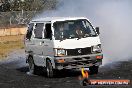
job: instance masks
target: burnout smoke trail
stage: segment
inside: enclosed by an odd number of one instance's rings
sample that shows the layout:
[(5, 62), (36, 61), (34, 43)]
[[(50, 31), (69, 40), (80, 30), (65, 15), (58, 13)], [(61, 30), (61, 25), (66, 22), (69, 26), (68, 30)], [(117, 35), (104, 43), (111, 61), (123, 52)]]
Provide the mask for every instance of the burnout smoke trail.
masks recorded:
[(132, 53), (131, 45), (132, 45), (131, 35), (132, 31), (132, 4), (132, 0), (58, 0), (59, 2), (57, 6), (56, 10), (48, 11), (36, 16), (35, 19), (39, 17), (54, 16), (71, 16), (69, 17), (76, 16), (84, 16), (90, 19), (91, 22), (96, 26), (100, 26), (101, 36), (100, 34), (101, 39), (104, 56), (104, 64), (113, 62), (114, 61), (119, 61), (131, 59), (132, 57), (131, 53)]
[[(14, 68), (18, 68), (23, 67), (28, 65), (24, 62), (26, 62), (25, 59), (26, 57), (23, 49), (21, 50), (17, 50), (10, 53), (6, 58), (6, 59), (0, 61), (0, 65), (1, 65), (5, 68), (12, 68), (10, 69)], [(9, 65), (12, 64), (11, 66)]]

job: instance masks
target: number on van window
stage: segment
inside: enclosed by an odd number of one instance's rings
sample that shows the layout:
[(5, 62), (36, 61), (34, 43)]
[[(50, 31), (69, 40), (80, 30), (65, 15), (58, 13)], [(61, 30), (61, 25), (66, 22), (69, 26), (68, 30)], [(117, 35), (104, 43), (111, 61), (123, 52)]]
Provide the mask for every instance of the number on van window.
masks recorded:
[(44, 24), (42, 23), (37, 23), (35, 26), (34, 32), (35, 36), (35, 38), (42, 39), (43, 28)]

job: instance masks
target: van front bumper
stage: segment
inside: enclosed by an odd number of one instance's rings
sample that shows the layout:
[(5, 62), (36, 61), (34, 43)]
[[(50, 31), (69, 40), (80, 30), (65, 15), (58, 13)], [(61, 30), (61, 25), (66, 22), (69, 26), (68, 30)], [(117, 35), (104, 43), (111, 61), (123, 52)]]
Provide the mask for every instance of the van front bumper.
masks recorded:
[(59, 57), (55, 57), (55, 69), (60, 69), (58, 70), (65, 69), (74, 69), (87, 68), (93, 66), (100, 66), (102, 64), (103, 54), (99, 53), (100, 54), (93, 54), (87, 55), (73, 56)]

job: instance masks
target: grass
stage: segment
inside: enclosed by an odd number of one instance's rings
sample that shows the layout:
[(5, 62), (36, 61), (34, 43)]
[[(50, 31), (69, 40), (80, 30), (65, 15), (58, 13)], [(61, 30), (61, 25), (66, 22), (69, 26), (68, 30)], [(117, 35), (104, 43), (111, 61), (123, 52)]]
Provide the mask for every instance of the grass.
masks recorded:
[(4, 36), (0, 37), (0, 59), (7, 57), (8, 54), (14, 50), (20, 49), (24, 48), (24, 43), (23, 42), (24, 36), (22, 35), (18, 35), (16, 36)]

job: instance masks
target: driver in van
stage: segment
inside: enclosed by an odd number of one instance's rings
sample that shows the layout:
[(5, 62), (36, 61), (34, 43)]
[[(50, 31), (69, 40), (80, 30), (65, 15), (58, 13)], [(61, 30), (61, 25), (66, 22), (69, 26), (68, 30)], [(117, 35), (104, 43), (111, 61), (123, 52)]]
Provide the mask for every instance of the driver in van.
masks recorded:
[(76, 25), (76, 27), (75, 32), (77, 37), (79, 38), (83, 37), (84, 34), (83, 31), (79, 25)]
[(82, 28), (78, 25), (74, 25), (74, 26), (73, 30), (69, 32), (70, 38), (82, 38), (84, 36), (84, 32)]

